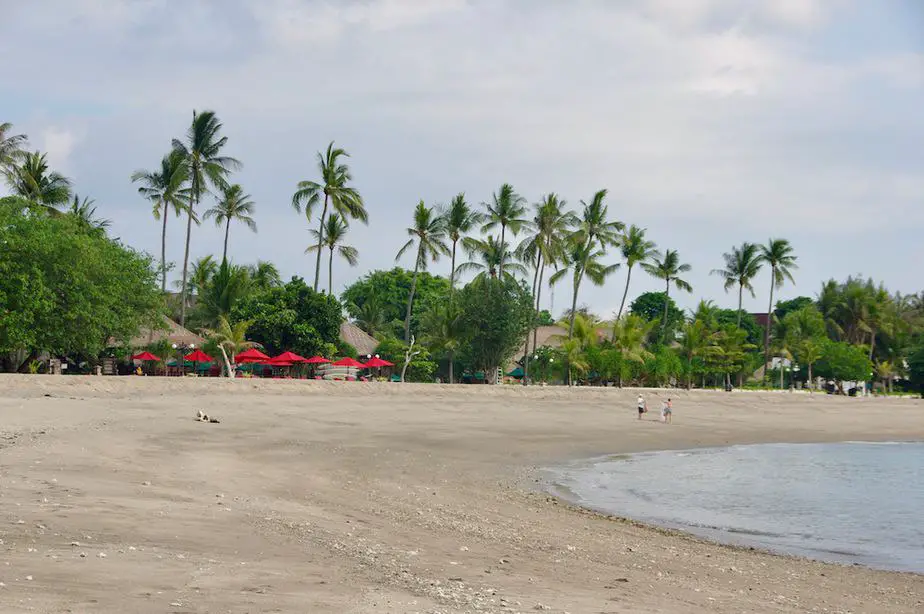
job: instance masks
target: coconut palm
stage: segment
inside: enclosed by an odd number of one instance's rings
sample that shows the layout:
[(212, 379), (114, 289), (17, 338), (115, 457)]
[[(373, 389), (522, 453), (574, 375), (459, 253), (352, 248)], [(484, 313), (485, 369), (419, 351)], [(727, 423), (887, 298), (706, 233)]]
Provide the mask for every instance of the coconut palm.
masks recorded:
[(198, 304), (196, 310), (197, 315), (207, 326), (215, 325), (221, 316), (228, 317), (236, 305), (247, 295), (250, 290), (251, 279), (248, 268), (231, 264), (225, 258), (214, 272), (207, 273), (203, 270), (203, 279), (197, 289)]
[(626, 228), (622, 222), (609, 219), (608, 207), (604, 202), (608, 191), (604, 189), (596, 192), (590, 202), (581, 201), (583, 209), (579, 224), (576, 232), (579, 239), (591, 246), (597, 245), (605, 251), (608, 247), (619, 245), (620, 233)]
[(202, 197), (208, 190), (209, 186), (222, 190), (227, 184), (226, 178), (230, 172), (241, 168), (241, 163), (234, 158), (221, 155), (221, 151), (227, 144), (227, 137), (221, 136), (222, 124), (215, 113), (207, 110), (200, 113), (193, 111), (193, 118), (184, 141), (173, 139), (173, 148), (183, 159), (187, 168), (189, 187), (189, 202), (187, 208), (187, 224), (181, 289), (182, 287), (180, 322), (181, 326), (185, 325), (187, 303), (185, 297), (192, 224), (197, 221), (196, 214)]
[(282, 285), (282, 279), (279, 275), (279, 271), (274, 263), (264, 260), (258, 260), (256, 264), (253, 264), (247, 267), (247, 271), (250, 276), (250, 282), (254, 290), (264, 292), (273, 288), (277, 288)]
[(188, 167), (182, 154), (174, 150), (162, 158), (160, 168), (154, 171), (139, 170), (131, 175), (132, 183), (139, 182), (138, 193), (151, 202), (153, 206), (153, 215), (156, 221), (162, 219), (161, 240), (161, 285), (162, 293), (166, 293), (166, 280), (167, 274), (166, 251), (167, 221), (171, 207), (178, 218), (187, 208), (189, 200), (189, 189), (186, 185), (188, 178)]
[(618, 269), (619, 264), (605, 265), (600, 262), (606, 251), (583, 239), (580, 235), (576, 234), (571, 237), (565, 259), (558, 271), (550, 277), (550, 284), (555, 284), (570, 272), (572, 277), (572, 303), (569, 315), (568, 335), (569, 339), (573, 336), (575, 319), (578, 313), (577, 302), (580, 288), (584, 279), (589, 279), (594, 285), (601, 286), (605, 283), (606, 278)]
[(75, 194), (68, 213), (76, 218), (83, 225), (87, 228), (97, 232), (104, 232), (111, 224), (110, 220), (96, 217), (96, 210), (95, 201), (86, 197), (81, 201), (79, 195)]
[(449, 249), (445, 243), (446, 233), (443, 219), (435, 213), (433, 207), (427, 207), (422, 199), (414, 210), (413, 226), (407, 228), (407, 232), (410, 238), (407, 242), (399, 251), (396, 257), (396, 262), (410, 249), (416, 246), (415, 266), (408, 301), (404, 330), (405, 343), (410, 343), (410, 321), (418, 275), (421, 270), (427, 271), (428, 261), (437, 262), (440, 255), (449, 255)]
[(218, 271), (219, 265), (211, 255), (207, 255), (196, 260), (192, 265), (187, 281), (184, 293), (181, 279), (174, 282), (176, 288), (181, 291), (181, 295), (187, 298), (194, 295), (201, 295), (204, 289), (208, 284), (211, 279)]
[(617, 320), (613, 326), (613, 344), (620, 354), (621, 360), (618, 375), (618, 386), (622, 387), (625, 377), (631, 373), (629, 363), (641, 364), (655, 356), (646, 347), (646, 342), (654, 325), (655, 321), (649, 321), (638, 315), (629, 313)]
[(448, 206), (441, 214), (447, 236), (451, 243), (450, 297), (453, 293), (456, 276), (456, 255), (458, 243), (475, 228), (484, 221), (484, 214), (473, 209), (466, 203), (464, 193), (460, 193), (453, 198)]
[(685, 322), (682, 329), (680, 339), (680, 352), (686, 362), (685, 368), (687, 375), (687, 389), (692, 388), (693, 376), (696, 370), (694, 361), (703, 359), (712, 336), (712, 326), (703, 319), (696, 318), (692, 321)]
[[(512, 259), (508, 244), (502, 243), (497, 236), (490, 235), (482, 239), (467, 237), (463, 240), (463, 245), (471, 260), (458, 266), (458, 273), (477, 272), (477, 278), (488, 276), (492, 278), (498, 278), (501, 274), (501, 264), (506, 260)], [(527, 270), (523, 265), (515, 261), (509, 261), (502, 275), (506, 278), (516, 278), (517, 274), (526, 276)]]
[(723, 254), (725, 262), (725, 268), (712, 270), (711, 274), (718, 275), (724, 279), (724, 288), (726, 292), (738, 285), (738, 311), (737, 326), (740, 328), (742, 314), (743, 292), (746, 288), (752, 297), (756, 296), (752, 283), (762, 267), (763, 262), (760, 249), (757, 245), (745, 241), (740, 247), (733, 248), (731, 252)]
[(769, 365), (770, 359), (770, 336), (771, 322), (773, 318), (774, 302), (773, 304), (774, 290), (782, 287), (786, 280), (794, 283), (792, 271), (798, 268), (796, 261), (797, 257), (793, 253), (793, 249), (787, 239), (770, 239), (766, 245), (760, 246), (760, 252), (759, 259), (771, 268), (771, 280), (769, 296), (769, 305), (765, 330), (765, 365)]
[(227, 259), (227, 253), (230, 225), (232, 221), (238, 221), (244, 224), (254, 232), (257, 232), (257, 225), (251, 216), (254, 210), (254, 204), (249, 194), (244, 193), (242, 187), (236, 184), (221, 187), (221, 195), (216, 205), (208, 210), (204, 215), (204, 219), (213, 219), (218, 227), (224, 226), (225, 231), (223, 249), (223, 261)]
[[(515, 237), (526, 222), (523, 216), (526, 211), (526, 201), (523, 197), (516, 193), (512, 185), (504, 183), (492, 197), (492, 204), (485, 204), (487, 211), (487, 219), (482, 228), (482, 232), (488, 232), (500, 225), (501, 230), (500, 237), (500, 244), (506, 245), (506, 235), (508, 228)], [(501, 253), (502, 257), (498, 267), (498, 276), (502, 278), (506, 255)]]
[(46, 154), (36, 152), (21, 154), (20, 164), (15, 166), (6, 173), (7, 181), (12, 193), (54, 212), (60, 207), (69, 204), (71, 197), (71, 181), (60, 173), (49, 170)]
[(620, 249), (627, 266), (627, 276), (624, 292), (617, 315), (617, 320), (621, 318), (629, 289), (632, 270), (636, 264), (648, 262), (658, 254), (655, 243), (645, 238), (646, 230), (633, 224), (628, 229), (624, 231), (619, 240)]
[(332, 264), (335, 251), (352, 266), (356, 266), (358, 262), (358, 251), (355, 247), (342, 244), (349, 229), (348, 225), (336, 211), (327, 218), (323, 232), (311, 230), (311, 234), (317, 239), (319, 235), (323, 238), (321, 247), (315, 244), (308, 247), (306, 253), (326, 248), (329, 252), (329, 282), (328, 295), (332, 297)]
[(24, 154), (23, 149), (26, 144), (28, 138), (23, 134), (11, 134), (13, 126), (8, 122), (0, 123), (0, 174), (5, 175), (14, 168)]
[(234, 376), (231, 360), (236, 354), (251, 348), (258, 348), (263, 347), (258, 343), (246, 340), (246, 334), (251, 322), (247, 321), (240, 321), (232, 325), (225, 316), (219, 316), (217, 325), (214, 330), (206, 329), (202, 331), (203, 336), (215, 342), (222, 353), (225, 366), (226, 373), (229, 378)]
[(350, 156), (343, 148), (335, 148), (332, 140), (324, 154), (317, 152), (318, 169), (321, 177), (320, 182), (307, 180), (299, 182), (291, 203), (298, 213), (304, 212), (309, 221), (318, 205), (323, 203), (317, 234), (317, 253), (314, 290), (318, 289), (320, 275), (321, 249), (329, 206), (346, 221), (355, 219), (368, 224), (368, 216), (362, 197), (356, 188), (348, 185), (352, 179), (351, 170), (341, 159)]
[(652, 276), (665, 282), (664, 314), (662, 318), (662, 340), (664, 340), (667, 328), (670, 291), (672, 285), (678, 289), (688, 292), (692, 292), (692, 286), (679, 276), (691, 270), (691, 266), (685, 263), (681, 263), (678, 252), (674, 250), (666, 250), (663, 255), (658, 252), (652, 257), (650, 262), (641, 263), (642, 268)]
[(461, 346), (464, 330), (461, 311), (457, 305), (451, 301), (436, 306), (425, 314), (421, 324), (424, 331), (422, 341), (428, 345), (433, 350), (445, 352), (447, 357), (448, 367), (449, 383), (454, 384), (454, 358), (456, 350)]
[(717, 328), (718, 324), (718, 316), (720, 309), (712, 300), (706, 300), (704, 299), (699, 301), (698, 305), (692, 312), (692, 320), (702, 320), (707, 328), (711, 330)]
[(387, 314), (384, 306), (378, 295), (373, 292), (366, 296), (361, 305), (352, 304), (350, 308), (350, 312), (355, 315), (355, 324), (370, 336), (375, 337), (381, 332), (385, 330), (388, 326)]

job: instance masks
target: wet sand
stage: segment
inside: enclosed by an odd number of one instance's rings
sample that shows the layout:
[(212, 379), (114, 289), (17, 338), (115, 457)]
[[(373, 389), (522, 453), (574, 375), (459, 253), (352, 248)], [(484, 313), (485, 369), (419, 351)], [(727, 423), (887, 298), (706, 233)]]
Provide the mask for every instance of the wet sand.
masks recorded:
[[(0, 376), (0, 612), (313, 612), (397, 613), (516, 612), (595, 613), (780, 612), (924, 612), (924, 576), (832, 565), (733, 548), (576, 509), (542, 492), (538, 469), (566, 460), (637, 451), (746, 443), (924, 439), (924, 401), (905, 399), (853, 399), (783, 393), (663, 392), (674, 398), (674, 425), (635, 419), (635, 390), (412, 385), (317, 382), (27, 376)], [(218, 417), (221, 424), (204, 424), (193, 419), (198, 409)], [(658, 392), (647, 391), (650, 407), (658, 407)]]

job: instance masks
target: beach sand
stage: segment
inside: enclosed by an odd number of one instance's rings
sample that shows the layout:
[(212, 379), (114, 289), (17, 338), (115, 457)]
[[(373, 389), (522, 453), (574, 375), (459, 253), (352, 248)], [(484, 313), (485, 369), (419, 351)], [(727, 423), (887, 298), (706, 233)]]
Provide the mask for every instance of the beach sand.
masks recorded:
[[(622, 452), (746, 443), (924, 439), (924, 402), (917, 400), (854, 399), (784, 393), (663, 392), (674, 399), (674, 425), (636, 419), (634, 390), (456, 386), (122, 377), (0, 376), (0, 612), (364, 613), (549, 612), (559, 613), (924, 612), (924, 576), (831, 565), (711, 544), (695, 538), (581, 511), (542, 492), (538, 469), (562, 461)], [(218, 417), (221, 424), (204, 424), (193, 419), (198, 409)], [(651, 407), (659, 407), (657, 391), (645, 391)]]

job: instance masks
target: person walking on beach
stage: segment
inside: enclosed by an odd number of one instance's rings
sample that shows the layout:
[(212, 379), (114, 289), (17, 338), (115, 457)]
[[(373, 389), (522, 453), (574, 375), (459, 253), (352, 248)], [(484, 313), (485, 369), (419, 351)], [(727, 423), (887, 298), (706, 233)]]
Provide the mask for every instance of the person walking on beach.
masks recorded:
[(642, 414), (647, 412), (647, 404), (642, 395), (640, 393), (637, 399), (638, 419), (641, 420), (642, 418)]
[(669, 424), (671, 423), (672, 409), (672, 402), (670, 398), (666, 399), (668, 400), (662, 402), (661, 415), (661, 421)]

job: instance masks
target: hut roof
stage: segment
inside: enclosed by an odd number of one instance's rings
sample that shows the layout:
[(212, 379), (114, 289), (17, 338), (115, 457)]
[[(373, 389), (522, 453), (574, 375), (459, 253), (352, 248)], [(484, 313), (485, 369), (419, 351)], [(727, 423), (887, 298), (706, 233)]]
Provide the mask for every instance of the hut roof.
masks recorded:
[(354, 324), (347, 321), (342, 321), (340, 328), (340, 339), (344, 342), (354, 347), (359, 355), (372, 354), (379, 345), (378, 340), (371, 336)]
[[(205, 339), (181, 326), (170, 318), (163, 316), (164, 324), (162, 328), (151, 329), (146, 327), (140, 329), (138, 335), (130, 340), (129, 347), (134, 348), (138, 348), (145, 347), (153, 343), (159, 342), (165, 339), (171, 343), (186, 346), (193, 344), (200, 346), (205, 343)], [(109, 342), (111, 346), (116, 347), (122, 345), (113, 339)]]

